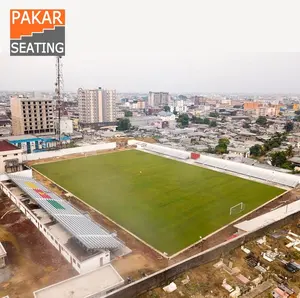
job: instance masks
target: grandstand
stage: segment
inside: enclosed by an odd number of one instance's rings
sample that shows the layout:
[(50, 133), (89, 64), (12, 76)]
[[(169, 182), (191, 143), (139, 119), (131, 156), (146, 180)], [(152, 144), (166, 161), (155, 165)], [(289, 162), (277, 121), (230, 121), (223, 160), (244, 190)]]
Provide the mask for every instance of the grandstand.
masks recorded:
[(17, 176), (19, 175), (9, 175), (9, 178), (21, 189), (27, 194), (41, 207), (66, 229), (71, 234), (76, 238), (78, 242), (88, 250), (101, 249), (114, 249), (123, 245), (106, 231), (87, 217), (78, 211), (71, 205), (67, 202), (51, 192), (40, 183), (32, 178)]
[(203, 155), (201, 155), (199, 159), (195, 162), (202, 165), (212, 168), (220, 169), (226, 171), (242, 175), (248, 177), (256, 178), (257, 179), (262, 180), (279, 185), (287, 186), (292, 188), (297, 186), (300, 180), (299, 176), (283, 173), (279, 172), (247, 165), (246, 164), (238, 163), (233, 161), (225, 160)]
[(131, 251), (116, 237), (115, 233), (111, 233), (101, 226), (96, 223), (87, 215), (81, 213), (69, 203), (52, 192), (40, 183), (31, 177), (22, 175), (22, 172), (12, 174), (8, 175), (7, 180), (0, 182), (0, 188), (39, 230), (47, 239), (79, 273), (84, 273), (104, 265), (111, 261), (111, 255), (115, 257), (127, 254)]
[[(194, 162), (213, 169), (217, 169), (240, 175), (246, 177), (254, 178), (265, 182), (292, 188), (296, 187), (300, 181), (300, 177), (298, 176), (262, 168), (257, 167), (245, 164), (213, 157), (206, 155), (201, 154), (200, 158)], [(186, 160), (190, 157), (190, 153), (185, 151), (180, 150), (162, 146), (158, 145), (150, 144), (143, 142), (137, 141), (133, 141), (130, 143), (135, 143), (139, 148), (145, 151), (151, 152), (158, 153), (162, 155), (170, 156), (177, 159)]]
[(178, 159), (186, 160), (189, 159), (190, 155), (190, 153), (185, 151), (180, 150), (162, 146), (153, 144), (143, 143), (138, 144), (143, 148), (143, 150), (156, 153), (162, 155), (164, 155), (172, 157)]

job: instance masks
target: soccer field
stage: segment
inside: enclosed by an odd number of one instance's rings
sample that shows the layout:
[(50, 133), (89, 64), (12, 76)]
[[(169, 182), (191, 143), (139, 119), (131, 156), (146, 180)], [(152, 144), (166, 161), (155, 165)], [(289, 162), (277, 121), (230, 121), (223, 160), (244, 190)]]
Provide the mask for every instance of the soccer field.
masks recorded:
[(284, 192), (284, 190), (252, 181), (191, 165), (135, 150), (131, 150), (77, 159), (73, 159), (33, 166), (39, 171), (66, 189), (139, 237), (160, 251), (171, 255), (179, 251), (225, 225), (243, 214), (241, 213), (233, 216), (229, 214), (230, 207), (244, 201), (246, 209), (242, 213), (246, 213), (278, 195)]

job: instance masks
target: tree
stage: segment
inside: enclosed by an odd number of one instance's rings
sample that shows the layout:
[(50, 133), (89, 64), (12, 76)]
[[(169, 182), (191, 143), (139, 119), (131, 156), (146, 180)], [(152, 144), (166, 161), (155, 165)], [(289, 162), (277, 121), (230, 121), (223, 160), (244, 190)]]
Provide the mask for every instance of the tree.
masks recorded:
[(209, 125), (210, 124), (210, 120), (207, 118), (205, 118), (203, 122), (204, 124), (208, 124)]
[(187, 96), (183, 95), (179, 95), (179, 99), (182, 100), (187, 100)]
[(204, 122), (204, 120), (202, 118), (194, 116), (192, 116), (191, 122), (197, 124), (203, 124)]
[(287, 160), (286, 153), (283, 151), (277, 151), (279, 152), (275, 152), (271, 154), (271, 162), (273, 166), (280, 167), (288, 162)]
[(219, 145), (223, 146), (227, 146), (226, 147), (230, 144), (230, 142), (228, 138), (222, 138), (220, 139), (219, 140)]
[(298, 110), (296, 111), (295, 112), (296, 115), (300, 115), (300, 110)]
[(219, 117), (219, 114), (216, 112), (210, 112), (209, 115), (210, 117), (214, 117), (215, 118)]
[(165, 112), (170, 112), (170, 108), (167, 104), (166, 106), (163, 107), (165, 108), (163, 108)]
[(220, 154), (228, 153), (227, 152), (227, 146), (228, 146), (230, 142), (229, 139), (225, 138), (221, 138), (220, 140), (219, 138), (218, 144), (215, 148), (215, 153)]
[(290, 121), (286, 122), (286, 123), (284, 127), (284, 128), (288, 134), (290, 132), (293, 130), (294, 126), (293, 122)]
[(174, 108), (173, 113), (175, 115), (175, 117), (178, 113)]
[(256, 121), (257, 124), (261, 126), (266, 126), (267, 124), (267, 118), (264, 116), (259, 116), (257, 120)]
[(125, 118), (126, 117), (132, 117), (133, 115), (134, 114), (130, 111), (126, 111), (128, 110), (124, 111)]
[(286, 151), (286, 156), (291, 157), (293, 156), (293, 148), (290, 144), (290, 147), (289, 145)]
[(180, 114), (177, 120), (178, 124), (179, 122), (181, 126), (184, 127), (188, 126), (189, 124), (189, 118), (187, 114)]
[(131, 125), (130, 120), (127, 118), (123, 118), (119, 120), (117, 124), (117, 130), (120, 131), (125, 131), (130, 129)]
[(209, 125), (211, 126), (209, 127), (216, 127), (217, 126), (217, 122), (215, 121), (211, 121)]
[(300, 122), (300, 115), (299, 115), (295, 117), (294, 118), (293, 120), (297, 122)]
[(251, 147), (250, 148), (250, 155), (253, 156), (258, 157), (263, 155), (264, 153), (263, 147), (261, 145), (257, 144)]

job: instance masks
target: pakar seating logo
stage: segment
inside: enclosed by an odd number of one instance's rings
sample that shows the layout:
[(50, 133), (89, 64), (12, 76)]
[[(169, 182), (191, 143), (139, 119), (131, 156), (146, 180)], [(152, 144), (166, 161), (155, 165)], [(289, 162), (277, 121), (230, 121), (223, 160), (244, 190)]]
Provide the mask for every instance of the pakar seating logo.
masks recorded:
[(65, 10), (63, 9), (35, 10), (37, 9), (10, 9), (10, 56), (65, 56)]

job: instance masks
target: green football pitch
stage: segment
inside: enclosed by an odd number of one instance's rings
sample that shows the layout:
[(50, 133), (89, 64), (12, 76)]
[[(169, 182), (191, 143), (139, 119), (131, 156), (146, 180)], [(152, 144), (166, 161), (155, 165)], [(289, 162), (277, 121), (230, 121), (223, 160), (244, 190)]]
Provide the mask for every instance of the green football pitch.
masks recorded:
[[(284, 192), (284, 190), (267, 185), (180, 162), (135, 150), (131, 150), (88, 157), (38, 165), (34, 166), (37, 170), (139, 237), (160, 251), (171, 255), (181, 250), (239, 217), (278, 195)], [(230, 216), (230, 207), (241, 202), (245, 203), (245, 210), (241, 213)]]

